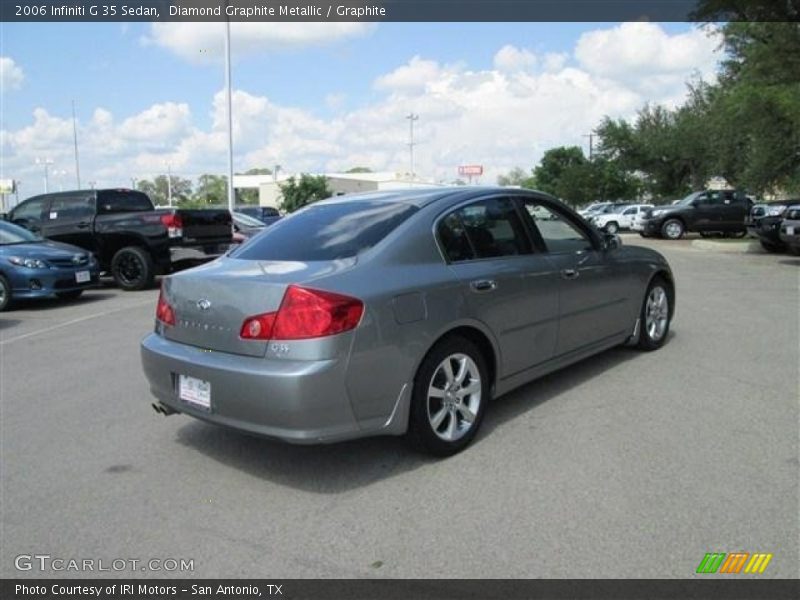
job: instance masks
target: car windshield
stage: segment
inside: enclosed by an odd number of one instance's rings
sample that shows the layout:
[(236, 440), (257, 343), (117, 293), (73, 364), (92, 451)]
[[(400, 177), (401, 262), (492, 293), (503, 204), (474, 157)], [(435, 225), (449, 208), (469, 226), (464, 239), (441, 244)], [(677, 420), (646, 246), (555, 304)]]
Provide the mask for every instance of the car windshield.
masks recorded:
[(690, 194), (682, 199), (674, 203), (676, 205), (683, 205), (681, 206), (692, 204), (690, 203), (704, 192), (695, 192)]
[(0, 222), (0, 245), (7, 245), (41, 241), (42, 238), (24, 228), (8, 222)]
[(352, 201), (312, 205), (275, 223), (250, 242), (233, 252), (230, 256), (241, 259), (285, 261), (328, 261), (354, 257), (374, 246), (416, 211), (416, 207), (403, 203), (390, 203), (375, 201)]
[(615, 205), (610, 205), (604, 206), (601, 210), (595, 211), (601, 214), (614, 214), (622, 212), (622, 210), (629, 205)]
[(243, 225), (249, 227), (264, 227), (265, 223), (256, 218), (250, 216), (243, 213), (238, 212), (234, 212), (233, 217), (238, 224)]

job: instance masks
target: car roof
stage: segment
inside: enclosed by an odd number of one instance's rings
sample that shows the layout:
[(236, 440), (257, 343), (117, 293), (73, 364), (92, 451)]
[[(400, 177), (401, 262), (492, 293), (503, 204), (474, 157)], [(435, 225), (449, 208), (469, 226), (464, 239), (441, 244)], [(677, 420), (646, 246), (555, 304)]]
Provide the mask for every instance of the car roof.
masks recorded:
[(394, 190), (365, 192), (332, 197), (314, 204), (332, 204), (352, 202), (396, 202), (409, 204), (420, 208), (441, 200), (468, 199), (493, 194), (518, 195), (544, 195), (543, 193), (528, 189), (493, 186), (456, 186), (452, 187), (437, 187), (413, 188)]

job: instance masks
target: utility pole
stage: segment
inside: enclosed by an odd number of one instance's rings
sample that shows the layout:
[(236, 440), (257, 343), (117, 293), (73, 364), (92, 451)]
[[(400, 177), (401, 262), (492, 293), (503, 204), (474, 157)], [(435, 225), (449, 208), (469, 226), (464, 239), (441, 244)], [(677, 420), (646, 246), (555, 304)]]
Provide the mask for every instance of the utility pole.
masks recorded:
[(75, 167), (76, 171), (77, 187), (76, 189), (80, 189), (81, 185), (80, 178), (79, 157), (78, 150), (77, 127), (76, 121), (75, 104), (74, 100), (72, 100), (72, 109), (73, 131), (74, 147)]
[(593, 158), (593, 141), (595, 134), (594, 132), (590, 132), (589, 134), (585, 134), (582, 136), (589, 139), (589, 160), (591, 161)]
[(419, 115), (415, 115), (413, 112), (408, 115), (405, 118), (409, 120), (409, 128), (410, 126), (409, 135), (409, 143), (408, 143), (410, 155), (410, 178), (413, 183), (415, 176), (414, 151), (415, 142), (414, 141), (414, 122), (419, 119)]
[(35, 161), (37, 165), (43, 165), (44, 169), (44, 190), (47, 194), (49, 190), (49, 166), (53, 164), (52, 160), (47, 158), (43, 159), (37, 158)]

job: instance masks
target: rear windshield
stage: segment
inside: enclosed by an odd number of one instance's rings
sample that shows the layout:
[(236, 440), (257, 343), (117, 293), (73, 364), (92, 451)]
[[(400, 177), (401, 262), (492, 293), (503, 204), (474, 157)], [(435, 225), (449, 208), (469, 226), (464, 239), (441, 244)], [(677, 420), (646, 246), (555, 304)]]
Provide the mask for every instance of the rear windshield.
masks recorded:
[(232, 253), (235, 258), (255, 260), (296, 261), (327, 261), (354, 257), (376, 245), (418, 209), (403, 203), (392, 203), (359, 201), (314, 205), (279, 221)]
[(104, 190), (98, 192), (98, 212), (103, 213), (127, 212), (148, 211), (153, 210), (153, 206), (148, 196), (141, 192), (126, 190)]

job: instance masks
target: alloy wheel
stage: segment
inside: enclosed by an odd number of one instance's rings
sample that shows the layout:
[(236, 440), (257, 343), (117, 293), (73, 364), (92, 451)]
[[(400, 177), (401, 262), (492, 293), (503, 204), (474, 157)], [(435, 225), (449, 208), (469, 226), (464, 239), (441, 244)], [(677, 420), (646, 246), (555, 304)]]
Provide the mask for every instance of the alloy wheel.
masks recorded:
[(429, 423), (433, 431), (440, 439), (450, 442), (461, 439), (472, 427), (480, 409), (482, 384), (478, 366), (467, 354), (457, 353), (446, 357), (435, 370), (428, 387), (427, 398), (427, 414)]
[(661, 340), (667, 329), (669, 317), (669, 302), (667, 294), (664, 288), (660, 286), (654, 286), (648, 295), (645, 311), (645, 325), (647, 334), (653, 341), (657, 342)]

